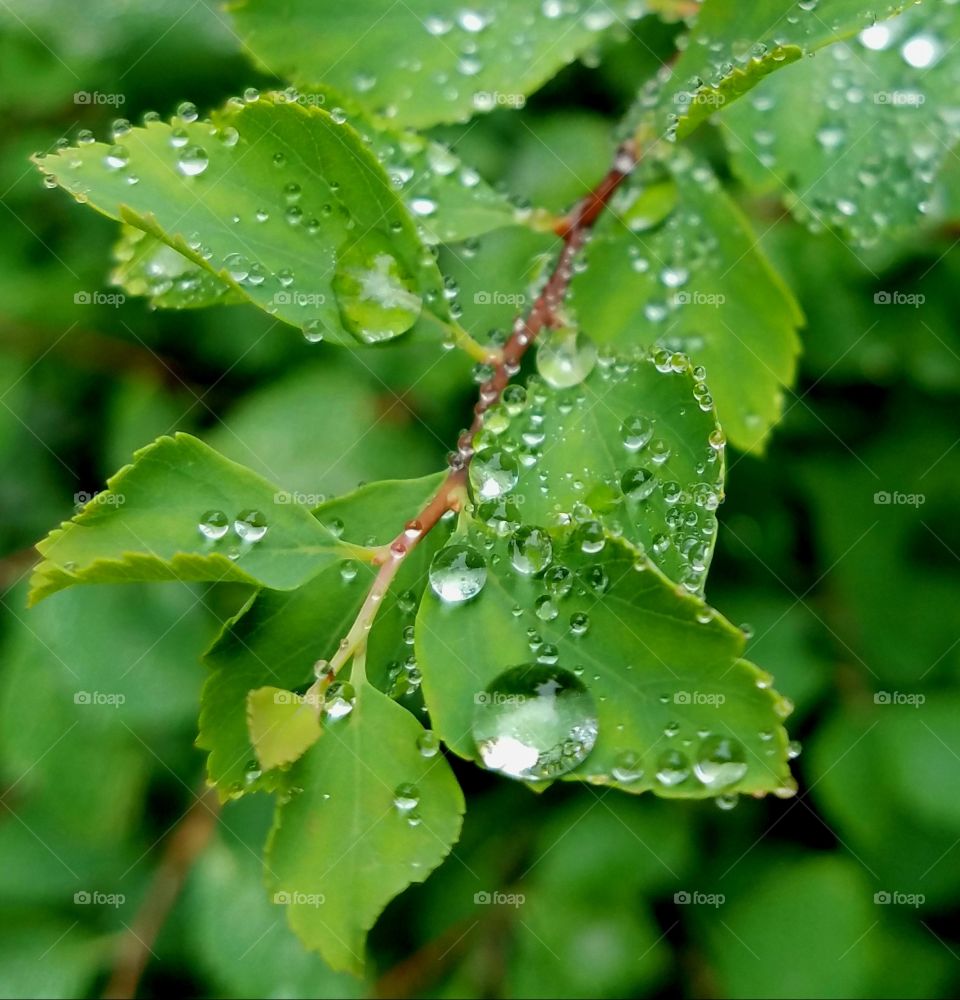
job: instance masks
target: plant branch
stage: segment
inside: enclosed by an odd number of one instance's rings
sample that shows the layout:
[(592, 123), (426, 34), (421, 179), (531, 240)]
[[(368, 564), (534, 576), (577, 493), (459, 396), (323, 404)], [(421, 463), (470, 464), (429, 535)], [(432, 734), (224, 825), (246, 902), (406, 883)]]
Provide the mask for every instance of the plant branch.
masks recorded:
[(629, 139), (619, 147), (613, 165), (597, 186), (578, 202), (568, 215), (556, 222), (554, 230), (563, 242), (554, 267), (528, 313), (517, 317), (507, 342), (496, 355), (488, 355), (487, 360), (495, 363), (491, 376), (481, 385), (471, 424), (459, 437), (457, 449), (450, 458), (450, 471), (436, 493), (421, 511), (388, 546), (383, 546), (375, 560), (380, 568), (355, 621), (327, 666), (320, 683), (325, 686), (347, 662), (363, 648), (381, 603), (406, 556), (448, 511), (459, 511), (466, 501), (469, 465), (474, 453), (473, 440), (483, 424), (484, 415), (499, 401), (505, 388), (518, 372), (525, 353), (542, 330), (562, 325), (562, 307), (572, 278), (575, 259), (587, 240), (591, 229), (609, 203), (613, 194), (639, 162), (640, 154), (635, 142)]

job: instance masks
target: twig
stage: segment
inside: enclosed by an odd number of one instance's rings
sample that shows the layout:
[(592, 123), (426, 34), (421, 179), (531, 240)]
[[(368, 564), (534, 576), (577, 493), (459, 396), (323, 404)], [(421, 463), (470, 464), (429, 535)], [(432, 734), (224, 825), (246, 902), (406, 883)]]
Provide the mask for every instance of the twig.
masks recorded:
[(206, 846), (215, 828), (219, 813), (219, 803), (214, 789), (206, 788), (196, 799), (174, 829), (167, 842), (163, 855), (144, 900), (131, 926), (119, 941), (116, 960), (103, 995), (106, 1000), (132, 1000), (136, 995), (141, 976), (153, 952), (153, 946), (185, 882), (191, 868)]
[(357, 651), (364, 646), (378, 609), (404, 559), (427, 533), (431, 531), (446, 512), (460, 510), (466, 500), (468, 469), (474, 453), (473, 439), (482, 426), (484, 416), (500, 399), (505, 388), (518, 372), (525, 353), (541, 331), (561, 324), (561, 309), (573, 275), (574, 260), (584, 245), (591, 229), (608, 204), (612, 195), (639, 162), (640, 155), (636, 143), (630, 139), (619, 147), (612, 167), (596, 187), (577, 203), (569, 214), (557, 223), (555, 231), (564, 241), (551, 274), (526, 316), (519, 316), (514, 323), (510, 337), (497, 356), (492, 376), (481, 385), (471, 426), (460, 435), (456, 452), (450, 458), (450, 470), (437, 492), (420, 512), (389, 545), (383, 546), (374, 561), (380, 568), (356, 619), (320, 679), (320, 688), (325, 687)]

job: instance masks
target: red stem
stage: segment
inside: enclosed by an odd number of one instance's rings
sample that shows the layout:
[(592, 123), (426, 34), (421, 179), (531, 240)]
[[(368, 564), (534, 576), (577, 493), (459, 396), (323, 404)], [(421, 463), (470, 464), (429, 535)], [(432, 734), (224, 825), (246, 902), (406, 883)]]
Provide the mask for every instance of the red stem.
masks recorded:
[(619, 147), (612, 167), (595, 188), (579, 201), (557, 227), (557, 234), (564, 241), (555, 266), (527, 315), (517, 317), (492, 374), (481, 386), (471, 426), (459, 436), (457, 450), (450, 459), (450, 471), (436, 493), (413, 521), (409, 522), (378, 558), (380, 568), (367, 600), (333, 664), (336, 670), (364, 640), (380, 602), (404, 558), (437, 523), (446, 512), (459, 510), (466, 493), (468, 467), (474, 453), (473, 439), (482, 426), (485, 413), (499, 401), (505, 388), (519, 370), (523, 356), (541, 331), (562, 324), (560, 312), (573, 275), (574, 260), (586, 241), (592, 227), (607, 206), (613, 194), (639, 162), (637, 145), (629, 139)]

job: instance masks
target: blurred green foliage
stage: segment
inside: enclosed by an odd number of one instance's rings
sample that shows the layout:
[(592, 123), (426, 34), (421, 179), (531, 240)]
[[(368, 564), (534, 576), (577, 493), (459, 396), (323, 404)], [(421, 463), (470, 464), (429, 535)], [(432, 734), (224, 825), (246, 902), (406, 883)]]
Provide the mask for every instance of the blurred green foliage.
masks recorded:
[[(463, 837), (446, 866), (392, 903), (374, 930), (368, 982), (333, 974), (301, 947), (262, 888), (259, 856), (270, 813), (263, 796), (229, 805), (153, 950), (142, 995), (229, 996), (510, 996), (924, 997), (955, 995), (960, 982), (957, 904), (960, 887), (960, 638), (958, 634), (960, 334), (956, 317), (960, 170), (950, 156), (945, 182), (922, 226), (869, 251), (852, 250), (831, 233), (810, 235), (768, 199), (740, 199), (807, 315), (800, 377), (764, 458), (732, 456), (710, 593), (723, 612), (754, 627), (748, 655), (774, 672), (779, 690), (794, 699), (800, 793), (794, 800), (744, 800), (730, 813), (711, 805), (628, 798), (589, 787), (555, 787), (541, 797), (457, 765), (470, 804)], [(333, 496), (367, 479), (420, 475), (437, 468), (470, 410), (469, 362), (431, 347), (397, 345), (363, 355), (312, 344), (247, 305), (168, 314), (103, 297), (115, 225), (45, 190), (25, 158), (55, 136), (154, 108), (164, 114), (185, 97), (204, 107), (260, 82), (214, 0), (67, 3), (62, 0), (7, 0), (0, 8), (0, 54), (4, 67), (0, 163), (4, 234), (0, 247), (0, 547), (4, 618), (0, 640), (0, 988), (10, 996), (94, 996), (108, 978), (115, 950), (148, 890), (167, 836), (199, 791), (204, 757), (192, 746), (203, 670), (197, 660), (241, 595), (185, 586), (75, 588), (26, 613), (23, 582), (34, 542), (149, 440), (184, 428), (292, 490)], [(598, 178), (610, 160), (610, 129), (670, 41), (672, 29), (646, 22), (633, 40), (615, 44), (599, 68), (568, 68), (518, 115), (501, 110), (468, 126), (436, 130), (467, 161), (535, 203), (559, 210)], [(521, 231), (487, 236), (459, 259), (469, 320), (471, 260), (498, 259), (506, 273), (548, 241)], [(696, 143), (722, 175), (728, 168), (710, 129)], [(883, 504), (878, 493), (920, 494), (923, 505)], [(879, 293), (913, 298), (884, 306)]]

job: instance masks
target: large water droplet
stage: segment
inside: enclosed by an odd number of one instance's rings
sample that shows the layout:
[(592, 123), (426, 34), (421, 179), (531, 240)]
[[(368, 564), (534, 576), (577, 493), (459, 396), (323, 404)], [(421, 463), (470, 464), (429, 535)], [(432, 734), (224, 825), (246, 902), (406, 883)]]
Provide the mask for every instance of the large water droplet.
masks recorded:
[(695, 772), (700, 781), (710, 787), (726, 787), (736, 783), (745, 775), (748, 769), (743, 748), (736, 740), (722, 736), (710, 736), (700, 743), (694, 768)]
[(207, 168), (209, 161), (208, 153), (200, 146), (192, 145), (184, 148), (180, 153), (177, 160), (177, 169), (186, 176), (195, 176), (204, 172)]
[(680, 784), (690, 775), (690, 767), (688, 759), (682, 751), (674, 750), (667, 750), (658, 758), (656, 776), (659, 783), (667, 787), (671, 787)]
[(342, 319), (349, 330), (364, 343), (373, 343), (394, 338), (412, 327), (420, 314), (422, 301), (416, 290), (416, 284), (397, 259), (391, 254), (385, 241), (382, 249), (370, 252), (371, 236), (362, 245), (350, 245), (339, 254), (333, 285)]
[(593, 698), (574, 674), (562, 668), (540, 664), (529, 664), (512, 668), (499, 675), (486, 691), (477, 697), (473, 723), (473, 737), (484, 765), (489, 769), (522, 780), (545, 780), (567, 772), (578, 766), (589, 755), (596, 741), (598, 722)]
[(481, 500), (495, 499), (507, 493), (514, 488), (519, 478), (519, 466), (517, 460), (509, 453), (501, 449), (487, 448), (477, 452), (471, 460), (469, 468), (469, 478), (475, 497)]
[(552, 544), (549, 536), (544, 529), (532, 526), (522, 526), (515, 532), (510, 541), (510, 556), (512, 565), (516, 571), (525, 575), (533, 575), (547, 568), (552, 560)]
[(537, 369), (542, 378), (553, 388), (560, 389), (578, 385), (590, 374), (596, 364), (597, 352), (595, 345), (586, 335), (575, 329), (565, 328), (548, 332), (538, 346), (536, 358)]
[(487, 572), (486, 564), (483, 555), (470, 545), (461, 543), (449, 545), (438, 551), (434, 557), (429, 572), (429, 579), (432, 589), (440, 599), (448, 603), (462, 603), (478, 595), (486, 582)]
[(405, 815), (413, 811), (419, 804), (420, 800), (420, 796), (416, 786), (410, 783), (402, 783), (396, 787), (393, 798), (393, 804), (398, 813)]
[(334, 681), (329, 687), (324, 697), (323, 708), (323, 714), (328, 719), (334, 721), (344, 718), (352, 712), (356, 701), (356, 694), (353, 685), (346, 681)]
[(641, 501), (649, 498), (656, 488), (657, 480), (654, 474), (646, 468), (627, 469), (621, 480), (621, 487), (626, 497), (634, 501)]
[(221, 510), (213, 509), (207, 511), (202, 515), (198, 524), (198, 531), (205, 537), (212, 540), (217, 540), (223, 537), (229, 529), (229, 517)]
[(254, 543), (260, 541), (268, 530), (267, 520), (264, 514), (257, 510), (249, 509), (240, 513), (234, 521), (234, 530), (243, 542)]

